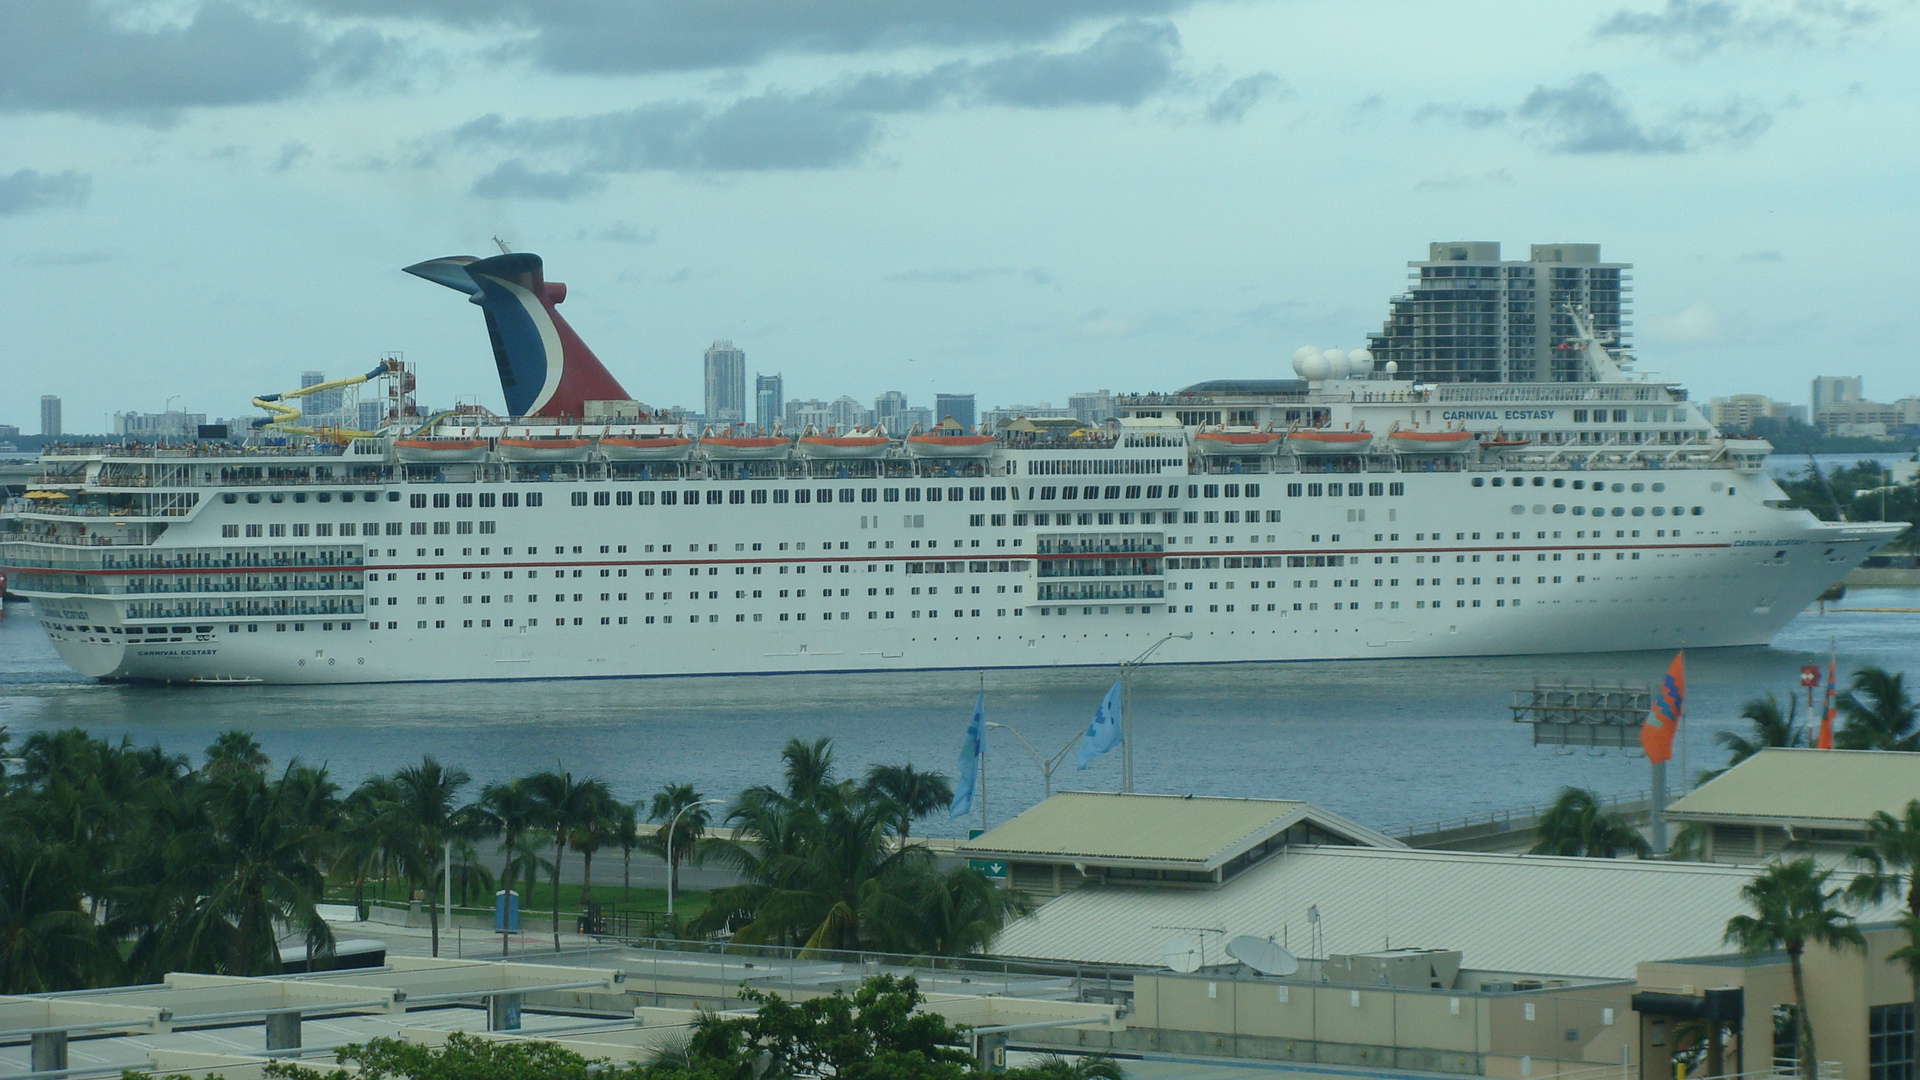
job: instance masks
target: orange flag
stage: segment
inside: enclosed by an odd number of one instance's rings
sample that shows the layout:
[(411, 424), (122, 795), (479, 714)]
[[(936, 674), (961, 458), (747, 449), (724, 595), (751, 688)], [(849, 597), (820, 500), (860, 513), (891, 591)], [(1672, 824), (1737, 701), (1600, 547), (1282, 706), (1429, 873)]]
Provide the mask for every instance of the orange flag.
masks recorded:
[(1642, 747), (1651, 762), (1665, 762), (1671, 759), (1674, 739), (1682, 717), (1685, 693), (1684, 656), (1683, 652), (1676, 654), (1654, 697), (1650, 716), (1642, 726), (1639, 735)]

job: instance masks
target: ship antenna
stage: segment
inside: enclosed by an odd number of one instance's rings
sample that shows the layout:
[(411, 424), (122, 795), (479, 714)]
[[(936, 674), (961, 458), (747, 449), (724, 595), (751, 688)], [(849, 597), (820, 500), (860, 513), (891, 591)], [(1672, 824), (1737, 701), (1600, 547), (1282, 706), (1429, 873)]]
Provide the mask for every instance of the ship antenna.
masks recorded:
[(493, 242), (499, 247), (501, 254), (508, 254), (512, 253), (511, 249), (508, 244), (497, 235), (492, 236)]

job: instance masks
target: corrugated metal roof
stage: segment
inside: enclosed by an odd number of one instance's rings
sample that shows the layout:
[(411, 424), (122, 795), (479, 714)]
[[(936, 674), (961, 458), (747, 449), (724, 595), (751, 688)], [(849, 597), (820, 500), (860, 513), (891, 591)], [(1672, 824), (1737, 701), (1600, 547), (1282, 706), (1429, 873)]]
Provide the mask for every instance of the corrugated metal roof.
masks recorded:
[(1365, 843), (1399, 847), (1397, 841), (1299, 801), (1083, 792), (1059, 793), (978, 837), (958, 845), (959, 851), (1017, 859), (1023, 855), (1052, 860), (1072, 859), (1168, 864), (1209, 870), (1304, 820)]
[[(1466, 967), (1542, 975), (1628, 978), (1639, 961), (1723, 952), (1727, 918), (1748, 910), (1738, 894), (1756, 868), (1724, 865), (1334, 847), (1291, 848), (1215, 890), (1092, 885), (1052, 901), (1003, 930), (992, 951), (1005, 956), (1158, 967), (1170, 926), (1218, 928), (1223, 935), (1206, 935), (1209, 958), (1227, 939), (1244, 934), (1275, 937), (1301, 955), (1373, 951), (1389, 947), (1459, 949)], [(1312, 950), (1308, 907), (1318, 906), (1323, 946)], [(1891, 918), (1894, 904), (1861, 913), (1864, 918)]]
[(1739, 819), (1822, 822), (1860, 822), (1883, 810), (1898, 816), (1909, 801), (1920, 798), (1920, 753), (1769, 748), (1746, 760), (1671, 805), (1668, 815), (1687, 820)]

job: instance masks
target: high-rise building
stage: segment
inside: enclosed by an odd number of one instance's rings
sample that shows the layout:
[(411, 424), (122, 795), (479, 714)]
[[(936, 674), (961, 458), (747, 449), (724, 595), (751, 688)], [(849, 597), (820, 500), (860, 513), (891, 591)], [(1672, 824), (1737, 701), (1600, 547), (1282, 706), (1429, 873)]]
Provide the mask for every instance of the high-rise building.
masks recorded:
[(1724, 430), (1741, 431), (1751, 429), (1757, 421), (1777, 421), (1785, 423), (1807, 423), (1806, 407), (1780, 402), (1759, 394), (1735, 394), (1724, 398), (1712, 398), (1709, 403), (1709, 418), (1715, 426)]
[(843, 395), (833, 401), (829, 407), (831, 423), (837, 430), (844, 433), (857, 427), (865, 427), (871, 425), (873, 414), (852, 397)]
[(718, 426), (745, 423), (745, 353), (728, 340), (716, 340), (704, 355), (705, 411), (707, 422)]
[(771, 375), (755, 375), (755, 425), (764, 431), (769, 431), (779, 424), (784, 416), (785, 402), (782, 376), (778, 373)]
[(899, 391), (886, 391), (875, 399), (873, 411), (874, 422), (894, 434), (902, 434), (910, 429), (906, 418), (909, 408), (906, 395)]
[(795, 399), (785, 402), (785, 421), (788, 428), (797, 431), (802, 431), (809, 427), (822, 431), (833, 423), (831, 408), (827, 402), (817, 399)]
[(63, 434), (62, 419), (62, 399), (55, 395), (43, 395), (40, 400), (40, 417), (41, 435), (51, 437), (57, 437)]
[(1861, 376), (1818, 376), (1811, 381), (1810, 410), (1817, 424), (1822, 412), (1836, 405), (1863, 401), (1863, 381)]
[(1090, 424), (1100, 424), (1119, 415), (1113, 393), (1109, 389), (1070, 395), (1067, 402), (1068, 407), (1079, 420)]
[(1430, 382), (1561, 382), (1586, 380), (1584, 353), (1567, 345), (1576, 334), (1569, 305), (1586, 309), (1600, 338), (1616, 348), (1626, 348), (1630, 264), (1602, 263), (1599, 244), (1533, 244), (1528, 261), (1502, 261), (1498, 242), (1431, 243), (1429, 260), (1411, 263), (1413, 284), (1409, 291), (1392, 299), (1390, 313), (1380, 333), (1369, 336), (1369, 346), (1378, 361), (1396, 361), (1399, 378)]
[(969, 430), (975, 426), (977, 418), (975, 394), (936, 394), (934, 413), (937, 418), (936, 423), (940, 423), (949, 418)]

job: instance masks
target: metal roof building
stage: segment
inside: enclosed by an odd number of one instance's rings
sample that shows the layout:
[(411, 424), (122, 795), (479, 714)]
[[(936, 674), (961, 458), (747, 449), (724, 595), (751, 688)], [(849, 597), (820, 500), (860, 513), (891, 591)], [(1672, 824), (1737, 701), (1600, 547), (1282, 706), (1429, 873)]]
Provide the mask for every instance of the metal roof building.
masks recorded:
[[(1205, 932), (1212, 950), (1236, 935), (1271, 936), (1305, 955), (1322, 956), (1409, 947), (1461, 951), (1463, 968), (1581, 978), (1632, 979), (1639, 960), (1721, 952), (1727, 918), (1747, 909), (1738, 892), (1755, 873), (1752, 867), (1654, 861), (1435, 852), (1353, 847), (1290, 848), (1216, 889), (1178, 889), (1115, 885), (1082, 888), (1047, 904), (1004, 930), (991, 951), (1011, 957), (1158, 967), (1170, 929)], [(1889, 906), (1862, 912), (1862, 918), (1890, 918)]]
[(1218, 886), (1290, 845), (1323, 844), (1404, 848), (1398, 840), (1301, 801), (1063, 791), (980, 836), (958, 844), (955, 851), (973, 859), (1005, 860), (1014, 886), (1047, 897), (1102, 881), (1128, 881), (1174, 886)]
[(1865, 822), (1881, 810), (1899, 818), (1910, 801), (1920, 798), (1920, 754), (1898, 752), (1768, 748), (1736, 765), (1668, 807), (1667, 819), (1695, 824), (1703, 830), (1706, 856), (1718, 862), (1755, 862), (1786, 852), (1838, 856), (1864, 840)]

